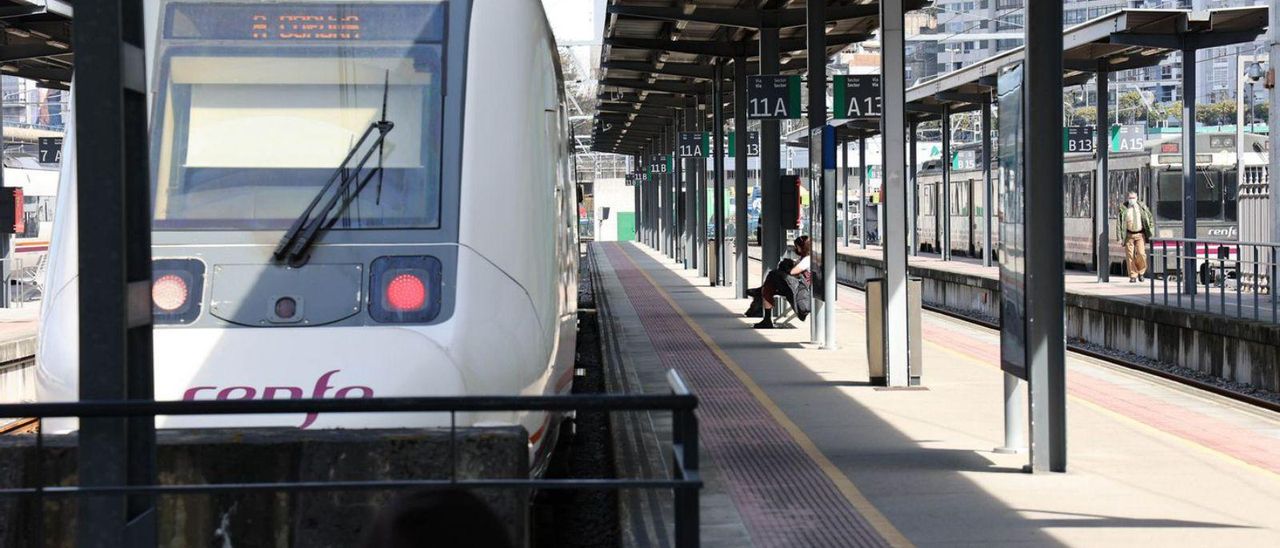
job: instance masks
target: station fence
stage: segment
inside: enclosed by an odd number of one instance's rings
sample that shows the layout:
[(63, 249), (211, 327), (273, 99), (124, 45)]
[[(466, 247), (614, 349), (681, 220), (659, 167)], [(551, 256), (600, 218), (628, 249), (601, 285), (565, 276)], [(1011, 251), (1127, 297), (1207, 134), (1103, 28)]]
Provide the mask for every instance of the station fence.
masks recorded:
[[(188, 401), (106, 401), (0, 404), (0, 417), (22, 417), (40, 420), (49, 417), (76, 417), (82, 419), (192, 415), (242, 415), (259, 414), (447, 412), (450, 416), (450, 475), (448, 479), (402, 479), (350, 481), (290, 481), (201, 484), (171, 484), (127, 485), (0, 487), (0, 498), (35, 497), (40, 503), (35, 506), (42, 509), (45, 497), (146, 496), (190, 494), (228, 494), (250, 492), (304, 492), (421, 489), (604, 489), (611, 490), (632, 489), (669, 490), (673, 492), (675, 546), (692, 547), (699, 546), (699, 492), (702, 486), (698, 454), (698, 423), (695, 413), (698, 400), (678, 373), (672, 369), (667, 377), (671, 393), (662, 395), (465, 396), (332, 399)], [(461, 479), (457, 477), (456, 413), (494, 411), (596, 411), (605, 412), (664, 411), (672, 413), (672, 433), (669, 478), (587, 478), (565, 479), (526, 478), (494, 479)], [(36, 431), (36, 459), (43, 459), (44, 433)], [(42, 460), (35, 466), (43, 470)]]
[[(1274, 243), (1175, 238), (1160, 238), (1149, 243), (1150, 251), (1148, 255), (1151, 303), (1190, 309), (1243, 319), (1280, 323), (1280, 309), (1275, 290), (1280, 256), (1280, 244)], [(1183, 283), (1187, 276), (1194, 276), (1197, 291), (1188, 294)]]

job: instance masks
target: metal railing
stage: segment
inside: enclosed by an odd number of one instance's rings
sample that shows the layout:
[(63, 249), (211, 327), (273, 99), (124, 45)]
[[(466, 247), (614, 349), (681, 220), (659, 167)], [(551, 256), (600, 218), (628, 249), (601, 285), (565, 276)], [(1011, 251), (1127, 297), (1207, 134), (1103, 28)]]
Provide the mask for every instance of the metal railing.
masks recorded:
[[(211, 401), (121, 401), (0, 404), (0, 417), (22, 417), (42, 420), (47, 417), (105, 418), (210, 415), (249, 415), (256, 414), (448, 412), (449, 416), (449, 477), (445, 479), (403, 479), (348, 481), (293, 481), (198, 484), (168, 484), (87, 486), (45, 485), (41, 481), (34, 487), (0, 487), (0, 498), (36, 497), (36, 512), (44, 514), (44, 497), (79, 497), (137, 495), (223, 494), (253, 492), (363, 491), (405, 489), (616, 489), (672, 490), (674, 494), (674, 530), (676, 547), (691, 547), (699, 545), (699, 491), (702, 486), (698, 455), (698, 422), (694, 412), (699, 401), (674, 369), (667, 376), (670, 395), (616, 395), (399, 397), (360, 399), (322, 399)], [(668, 411), (672, 413), (672, 437), (670, 478), (484, 479), (459, 479), (458, 474), (457, 413), (497, 411)], [(44, 434), (37, 429), (35, 448), (37, 470), (44, 470)], [(39, 515), (34, 523), (44, 524), (43, 515)]]
[[(1280, 244), (1273, 243), (1174, 238), (1160, 238), (1149, 243), (1150, 302), (1239, 318), (1280, 323), (1280, 308), (1275, 290)], [(1186, 276), (1194, 276), (1194, 292), (1187, 291)]]

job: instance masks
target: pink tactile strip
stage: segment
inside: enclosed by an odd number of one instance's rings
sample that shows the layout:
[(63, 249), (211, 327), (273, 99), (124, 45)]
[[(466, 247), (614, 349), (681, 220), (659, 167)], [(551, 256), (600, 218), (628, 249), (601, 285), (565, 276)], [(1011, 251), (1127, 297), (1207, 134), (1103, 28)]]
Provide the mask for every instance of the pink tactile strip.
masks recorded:
[(703, 449), (714, 459), (756, 546), (889, 546), (856, 510), (818, 466), (700, 338), (689, 327), (618, 244), (607, 244), (603, 248), (664, 367), (677, 369), (688, 380), (699, 399), (699, 434)]
[[(1085, 374), (1068, 372), (1068, 394), (1148, 426), (1280, 475), (1280, 440), (1259, 434), (1224, 421), (1204, 416), (1154, 397), (1138, 393), (1112, 382)], [(999, 359), (999, 345), (970, 337), (965, 337), (926, 321), (922, 333), (926, 340), (977, 359), (997, 364)], [(865, 305), (857, 300), (846, 298), (837, 302), (840, 307), (855, 313), (865, 314)]]

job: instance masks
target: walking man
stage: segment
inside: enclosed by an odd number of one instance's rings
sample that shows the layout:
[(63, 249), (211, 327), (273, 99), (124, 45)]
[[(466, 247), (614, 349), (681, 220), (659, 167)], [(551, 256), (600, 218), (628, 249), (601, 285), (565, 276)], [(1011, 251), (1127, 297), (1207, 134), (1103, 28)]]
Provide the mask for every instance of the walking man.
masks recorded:
[(1121, 205), (1118, 211), (1119, 229), (1120, 238), (1126, 249), (1126, 264), (1130, 283), (1136, 283), (1142, 280), (1148, 267), (1146, 250), (1147, 242), (1153, 233), (1153, 217), (1147, 206), (1138, 201), (1136, 192), (1129, 192), (1125, 204)]

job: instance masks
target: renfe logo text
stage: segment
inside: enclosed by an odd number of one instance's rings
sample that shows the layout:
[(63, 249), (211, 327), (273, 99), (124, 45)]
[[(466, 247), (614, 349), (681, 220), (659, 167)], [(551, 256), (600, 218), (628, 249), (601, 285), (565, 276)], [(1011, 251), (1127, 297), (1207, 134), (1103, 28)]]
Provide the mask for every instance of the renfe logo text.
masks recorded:
[[(182, 397), (184, 401), (207, 399), (212, 394), (216, 400), (281, 399), (304, 399), (304, 388), (295, 386), (268, 386), (260, 388), (244, 385), (221, 388), (214, 386), (197, 386), (187, 389)], [(337, 389), (332, 398), (373, 398), (374, 392), (372, 388), (365, 386), (349, 386), (338, 388), (330, 385), (330, 379), (341, 370), (333, 370), (325, 373), (318, 378), (308, 397), (315, 399), (326, 398), (331, 390)], [(299, 428), (305, 429), (312, 425), (318, 417), (318, 413), (308, 413)], [(200, 397), (202, 392), (206, 393), (204, 398)]]

